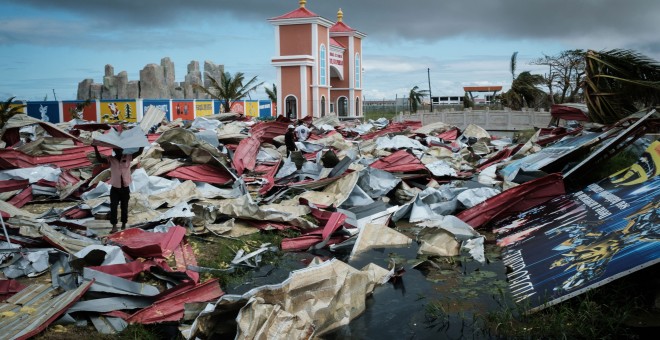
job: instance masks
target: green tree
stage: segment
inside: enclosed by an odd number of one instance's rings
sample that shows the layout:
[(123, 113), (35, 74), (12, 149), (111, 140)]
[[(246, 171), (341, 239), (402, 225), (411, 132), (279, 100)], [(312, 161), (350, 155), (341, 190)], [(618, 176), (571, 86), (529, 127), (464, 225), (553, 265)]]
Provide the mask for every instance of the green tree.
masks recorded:
[(420, 90), (418, 86), (415, 86), (410, 90), (409, 95), (409, 105), (411, 113), (416, 113), (418, 109), (418, 104), (419, 106), (422, 102), (422, 98), (428, 95), (429, 90)]
[(583, 90), (590, 117), (595, 122), (606, 124), (615, 122), (645, 107), (653, 106), (660, 103), (660, 64), (656, 61), (631, 50), (615, 49), (601, 52), (590, 50), (585, 55), (586, 70)]
[[(561, 52), (557, 55), (550, 56), (546, 55), (531, 62), (531, 64), (540, 65), (545, 65), (549, 67), (549, 72), (546, 76), (546, 81), (553, 103), (577, 102), (580, 98), (582, 93), (582, 83), (584, 79), (585, 71), (585, 51), (578, 49), (573, 50), (566, 50)], [(556, 88), (556, 95), (552, 94)]]
[(507, 106), (514, 110), (519, 110), (524, 107), (539, 107), (545, 98), (545, 92), (538, 88), (545, 83), (544, 77), (536, 74), (532, 74), (528, 71), (523, 71), (513, 81), (510, 90), (502, 94), (502, 99), (503, 105)]
[(194, 87), (206, 93), (213, 98), (221, 101), (225, 112), (229, 112), (234, 101), (240, 100), (247, 96), (251, 92), (255, 90), (264, 83), (262, 82), (257, 84), (257, 76), (254, 77), (244, 84), (244, 75), (241, 71), (236, 73), (232, 76), (229, 72), (224, 72), (219, 79), (215, 79), (207, 73), (206, 74), (210, 81), (210, 84), (208, 88), (198, 85)]
[(265, 91), (268, 97), (273, 103), (277, 103), (277, 88), (275, 84), (272, 84), (272, 89), (266, 88), (265, 87)]
[(13, 103), (14, 97), (12, 97), (3, 102), (0, 103), (0, 129), (3, 128), (10, 118), (17, 114), (22, 114), (26, 105)]

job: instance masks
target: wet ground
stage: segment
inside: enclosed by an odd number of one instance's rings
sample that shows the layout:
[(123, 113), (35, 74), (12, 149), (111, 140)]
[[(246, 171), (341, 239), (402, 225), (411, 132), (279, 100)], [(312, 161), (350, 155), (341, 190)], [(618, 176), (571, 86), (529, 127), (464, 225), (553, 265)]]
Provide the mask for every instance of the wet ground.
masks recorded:
[[(315, 256), (336, 257), (359, 269), (370, 263), (386, 268), (394, 261), (397, 268), (403, 268), (401, 274), (386, 284), (376, 287), (373, 294), (366, 299), (366, 311), (348, 325), (322, 337), (328, 339), (483, 339), (492, 337), (484, 323), (487, 313), (501, 308), (500, 302), (507, 297), (507, 285), (505, 281), (505, 269), (500, 260), (499, 247), (490, 244), (486, 246), (487, 263), (483, 265), (467, 256), (445, 257), (417, 255), (419, 245), (414, 240), (410, 246), (402, 248), (378, 248), (369, 250), (348, 261), (348, 253), (332, 253), (325, 250), (315, 253), (284, 253), (276, 265), (264, 265), (253, 272), (243, 282), (223, 287), (228, 294), (241, 294), (257, 286), (282, 282), (288, 277), (290, 271), (304, 267)], [(416, 227), (403, 224), (399, 230), (414, 238)]]

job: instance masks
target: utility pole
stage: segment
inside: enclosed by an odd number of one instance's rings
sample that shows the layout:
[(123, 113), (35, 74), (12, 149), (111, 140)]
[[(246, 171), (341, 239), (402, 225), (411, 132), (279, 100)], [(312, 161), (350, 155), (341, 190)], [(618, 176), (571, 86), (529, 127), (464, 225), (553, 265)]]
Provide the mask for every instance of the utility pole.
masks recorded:
[(430, 111), (432, 114), (433, 110), (433, 102), (431, 90), (430, 73), (430, 68), (427, 68), (428, 76), (429, 91), (430, 105)]

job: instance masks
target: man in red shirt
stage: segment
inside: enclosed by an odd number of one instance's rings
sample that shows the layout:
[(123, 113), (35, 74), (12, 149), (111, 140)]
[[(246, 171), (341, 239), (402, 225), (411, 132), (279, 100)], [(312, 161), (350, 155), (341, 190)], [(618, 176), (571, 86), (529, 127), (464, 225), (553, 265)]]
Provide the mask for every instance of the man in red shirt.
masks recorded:
[(102, 157), (98, 150), (97, 146), (94, 146), (96, 158), (100, 163), (108, 163), (110, 167), (111, 173), (110, 186), (111, 184), (110, 199), (111, 204), (110, 217), (110, 221), (112, 225), (111, 233), (117, 232), (117, 208), (121, 202), (121, 220), (122, 224), (121, 228), (123, 231), (126, 227), (128, 216), (128, 204), (130, 197), (130, 191), (129, 186), (131, 182), (131, 163), (134, 158), (142, 152), (143, 148), (133, 154), (123, 154), (123, 149), (113, 148), (114, 156)]

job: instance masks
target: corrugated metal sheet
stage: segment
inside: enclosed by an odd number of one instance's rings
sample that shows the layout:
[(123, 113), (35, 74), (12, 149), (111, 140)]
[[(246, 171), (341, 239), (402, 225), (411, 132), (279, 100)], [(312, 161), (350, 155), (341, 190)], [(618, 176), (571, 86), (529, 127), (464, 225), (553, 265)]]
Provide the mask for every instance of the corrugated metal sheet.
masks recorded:
[(288, 125), (293, 124), (289, 119), (283, 120), (279, 118), (275, 121), (265, 122), (260, 122), (256, 124), (251, 128), (250, 132), (251, 136), (255, 137), (262, 142), (272, 143), (274, 138), (278, 136), (283, 136), (286, 132), (288, 128)]
[(24, 289), (26, 287), (19, 282), (19, 281), (11, 279), (0, 280), (0, 301), (3, 301)]
[(421, 162), (417, 157), (405, 150), (399, 150), (386, 157), (383, 158), (369, 165), (374, 168), (390, 172), (411, 172), (423, 170), (423, 171), (427, 171), (426, 167)]
[[(76, 146), (63, 150), (62, 154), (54, 155), (49, 155), (31, 156), (14, 149), (0, 149), (0, 157), (3, 161), (0, 165), (3, 169), (16, 168), (28, 168), (40, 165), (52, 164), (58, 167), (66, 170), (87, 167), (92, 165), (87, 155), (93, 153), (94, 149), (88, 146)], [(109, 153), (109, 148), (99, 148), (100, 153)], [(5, 166), (8, 164), (12, 166), (9, 167)]]
[(174, 251), (174, 255), (176, 266), (177, 271), (184, 272), (196, 283), (200, 282), (199, 281), (199, 273), (191, 270), (188, 270), (188, 266), (197, 266), (197, 262), (191, 245), (184, 239), (178, 247)]
[(184, 227), (176, 226), (169, 229), (167, 233), (157, 233), (147, 232), (137, 228), (131, 228), (108, 236), (108, 239), (122, 246), (123, 251), (134, 257), (140, 257), (144, 258), (153, 257), (158, 257), (165, 258), (171, 255), (176, 247), (182, 242), (186, 231)]
[(565, 190), (563, 180), (561, 174), (553, 174), (518, 185), (486, 200), (483, 202), (471, 208), (458, 213), (456, 216), (474, 228), (478, 228), (496, 217), (503, 217), (517, 212), (521, 212), (559, 196), (565, 194)]
[(0, 192), (6, 192), (18, 190), (26, 188), (29, 184), (29, 180), (25, 179), (27, 180), (1, 180), (0, 183)]
[(227, 184), (233, 181), (233, 178), (225, 169), (206, 164), (201, 165), (196, 165), (181, 167), (173, 171), (168, 172), (165, 176), (187, 180), (223, 185)]
[(239, 176), (243, 174), (244, 170), (254, 170), (256, 164), (256, 160), (259, 150), (261, 143), (256, 137), (252, 136), (248, 138), (241, 141), (236, 149), (233, 156), (232, 163), (236, 171)]
[(0, 318), (0, 330), (2, 330), (2, 337), (6, 339), (26, 339), (37, 334), (47, 327), (62, 314), (82, 296), (91, 286), (93, 282), (86, 282), (74, 290), (69, 291), (56, 295), (57, 290), (50, 285), (40, 284), (31, 285), (21, 291), (6, 301), (6, 303), (0, 303), (0, 313), (4, 316)]
[(7, 202), (11, 204), (17, 208), (22, 208), (22, 207), (33, 199), (32, 193), (32, 189), (31, 187), (27, 187), (27, 188), (23, 190), (9, 200)]
[(383, 129), (373, 132), (361, 135), (360, 138), (364, 140), (368, 140), (372, 139), (391, 133), (398, 133), (406, 131), (406, 130), (413, 131), (421, 127), (423, 123), (420, 121), (406, 121), (402, 122), (395, 122), (391, 123)]
[(179, 291), (172, 295), (167, 295), (163, 298), (158, 300), (150, 307), (141, 310), (132, 315), (127, 321), (130, 323), (135, 323), (148, 324), (180, 320), (183, 316), (185, 303), (214, 301), (224, 294), (219, 285), (217, 279), (213, 279), (201, 284)]

